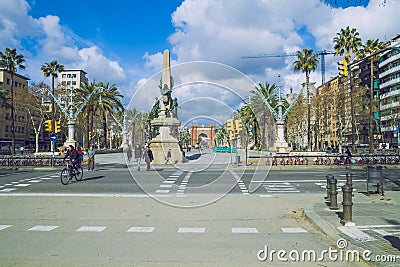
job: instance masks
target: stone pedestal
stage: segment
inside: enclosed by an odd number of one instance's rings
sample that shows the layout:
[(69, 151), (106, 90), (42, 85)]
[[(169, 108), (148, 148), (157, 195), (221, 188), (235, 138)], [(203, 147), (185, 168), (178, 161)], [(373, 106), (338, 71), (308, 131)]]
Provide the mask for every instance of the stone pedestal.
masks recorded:
[(186, 160), (181, 150), (177, 139), (171, 135), (170, 129), (174, 127), (178, 127), (180, 125), (180, 121), (178, 119), (174, 118), (159, 117), (151, 121), (151, 125), (159, 127), (159, 134), (154, 138), (149, 142), (151, 142), (150, 146), (153, 153), (154, 159), (153, 164), (165, 164), (167, 153), (170, 148), (171, 150), (171, 159), (172, 163), (182, 163)]
[(289, 153), (291, 150), (284, 138), (284, 126), (283, 122), (278, 122), (277, 125), (277, 139), (275, 143), (275, 149), (277, 153)]

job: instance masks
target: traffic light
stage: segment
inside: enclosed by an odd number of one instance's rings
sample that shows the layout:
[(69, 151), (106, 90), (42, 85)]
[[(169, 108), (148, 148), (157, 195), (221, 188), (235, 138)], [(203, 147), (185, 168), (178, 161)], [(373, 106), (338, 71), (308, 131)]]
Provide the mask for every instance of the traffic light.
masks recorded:
[(345, 59), (342, 59), (344, 60), (338, 62), (337, 65), (338, 63), (338, 70), (340, 70), (339, 74), (343, 76), (347, 77), (348, 75), (347, 63)]
[(235, 120), (236, 131), (239, 132), (242, 130), (242, 124), (241, 120)]
[(52, 126), (52, 120), (46, 120), (44, 123), (46, 133), (47, 132), (51, 132), (53, 131)]
[(89, 140), (93, 139), (92, 138), (93, 132), (89, 132)]
[(60, 121), (56, 121), (55, 124), (55, 128), (54, 132), (57, 133), (61, 132), (61, 128)]
[(231, 140), (229, 135), (227, 136), (226, 137), (226, 141), (229, 142), (231, 141), (229, 140)]
[(229, 135), (230, 139), (231, 140), (235, 139), (236, 136), (235, 135), (232, 131)]
[(229, 132), (230, 131), (234, 131), (233, 119), (232, 121), (232, 119), (228, 119), (227, 122), (227, 131)]

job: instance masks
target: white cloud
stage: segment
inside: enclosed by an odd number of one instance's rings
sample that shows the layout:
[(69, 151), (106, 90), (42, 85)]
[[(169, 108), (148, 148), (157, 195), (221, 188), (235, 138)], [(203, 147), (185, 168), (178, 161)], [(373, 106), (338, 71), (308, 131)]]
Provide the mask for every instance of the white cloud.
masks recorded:
[[(90, 79), (118, 84), (123, 86), (130, 83), (126, 79), (125, 71), (117, 61), (107, 58), (97, 46), (93, 45), (84, 45), (78, 48), (77, 37), (68, 28), (62, 25), (58, 16), (49, 15), (35, 19), (28, 15), (30, 8), (29, 4), (23, 0), (0, 0), (0, 47), (15, 47), (25, 56), (28, 76), (36, 82), (44, 79), (39, 67), (46, 62), (56, 60), (66, 68), (80, 68), (87, 72)], [(31, 50), (26, 50), (21, 43), (25, 40), (36, 43)]]

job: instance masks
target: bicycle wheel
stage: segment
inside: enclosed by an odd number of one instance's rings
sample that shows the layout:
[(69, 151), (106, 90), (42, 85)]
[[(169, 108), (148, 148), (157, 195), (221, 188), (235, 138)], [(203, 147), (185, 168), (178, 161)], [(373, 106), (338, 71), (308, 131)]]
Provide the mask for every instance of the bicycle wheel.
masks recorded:
[(61, 173), (61, 182), (63, 185), (67, 185), (69, 182), (69, 172), (67, 168), (64, 168)]
[(81, 181), (83, 177), (83, 168), (80, 166), (77, 167), (78, 172), (75, 172), (75, 177), (77, 181)]

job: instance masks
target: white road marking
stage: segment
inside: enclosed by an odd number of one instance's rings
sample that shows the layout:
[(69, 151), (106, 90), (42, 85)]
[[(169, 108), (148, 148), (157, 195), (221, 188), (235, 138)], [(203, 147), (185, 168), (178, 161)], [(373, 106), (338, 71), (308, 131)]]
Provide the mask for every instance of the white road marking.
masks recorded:
[(42, 180), (31, 180), (28, 182), (37, 183), (42, 182)]
[(39, 226), (35, 226), (27, 230), (30, 231), (51, 231), (59, 227), (60, 226), (47, 226), (37, 225)]
[(75, 231), (79, 232), (101, 232), (105, 229), (107, 228), (104, 226), (83, 226), (81, 227)]
[(12, 227), (12, 225), (0, 225), (0, 230), (2, 230), (6, 229), (10, 227)]
[(205, 232), (205, 228), (179, 228), (178, 231), (178, 233), (203, 233)]
[(156, 193), (164, 193), (162, 194), (166, 193), (169, 193), (170, 190), (159, 190), (161, 189), (157, 190), (156, 189)]
[(162, 184), (161, 183), (160, 188), (170, 188), (174, 186), (171, 184)]
[(26, 187), (32, 185), (30, 184), (16, 184), (15, 187)]
[(0, 191), (1, 192), (10, 192), (16, 190), (16, 188), (5, 188), (1, 190)]
[(255, 228), (233, 228), (231, 229), (232, 233), (240, 233), (238, 234), (243, 233), (259, 233), (257, 229)]
[(154, 231), (155, 227), (132, 227), (130, 228), (129, 228), (127, 232), (144, 233), (150, 233)]
[(359, 228), (351, 227), (341, 226), (337, 228), (339, 229), (339, 230), (348, 236), (360, 242), (367, 242), (376, 240), (376, 239), (358, 229)]
[(305, 229), (301, 228), (281, 228), (281, 230), (285, 233), (307, 233), (307, 231)]

